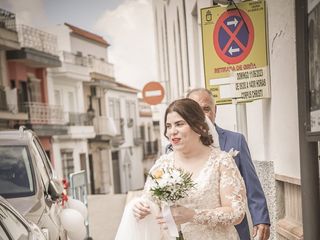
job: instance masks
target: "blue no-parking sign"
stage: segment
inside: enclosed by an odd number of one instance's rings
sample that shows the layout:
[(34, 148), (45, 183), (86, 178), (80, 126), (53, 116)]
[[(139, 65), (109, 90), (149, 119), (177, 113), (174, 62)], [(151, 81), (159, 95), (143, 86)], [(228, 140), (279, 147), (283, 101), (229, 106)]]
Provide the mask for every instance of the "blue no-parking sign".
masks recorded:
[(234, 9), (229, 11), (224, 12), (219, 18), (215, 26), (213, 33), (213, 39), (214, 47), (219, 57), (225, 62), (231, 64), (236, 64), (240, 62), (246, 58), (250, 52), (253, 44), (254, 36), (254, 30), (253, 25), (251, 20), (245, 12), (241, 10)]

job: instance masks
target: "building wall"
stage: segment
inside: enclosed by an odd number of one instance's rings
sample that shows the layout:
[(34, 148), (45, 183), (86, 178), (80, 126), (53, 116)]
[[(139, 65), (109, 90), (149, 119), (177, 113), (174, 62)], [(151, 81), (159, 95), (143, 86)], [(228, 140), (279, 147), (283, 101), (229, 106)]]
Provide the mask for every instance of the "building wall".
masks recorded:
[(0, 86), (7, 86), (7, 76), (8, 78), (7, 71), (7, 66), (6, 55), (6, 51), (2, 50), (0, 50)]
[(62, 178), (63, 174), (63, 169), (61, 155), (61, 149), (71, 149), (73, 150), (74, 168), (75, 172), (76, 172), (81, 170), (80, 165), (80, 153), (84, 153), (88, 159), (88, 149), (87, 142), (86, 140), (78, 139), (74, 140), (66, 139), (68, 140), (59, 139), (58, 137), (54, 137), (53, 140), (52, 147), (54, 159), (53, 158), (54, 163), (54, 167), (59, 177)]
[(113, 98), (120, 99), (120, 115), (124, 120), (124, 135), (125, 142), (118, 147), (112, 150), (119, 150), (120, 162), (120, 168), (121, 186), (122, 192), (126, 192), (129, 190), (139, 189), (143, 188), (144, 184), (143, 166), (142, 161), (143, 157), (142, 146), (135, 146), (134, 139), (133, 128), (138, 127), (136, 122), (134, 126), (129, 128), (127, 125), (127, 120), (126, 101), (131, 101), (135, 102), (136, 106), (136, 119), (138, 119), (138, 99), (136, 93), (129, 93), (116, 90), (108, 90), (107, 93), (108, 98)]
[(10, 85), (10, 81), (14, 80), (16, 84), (16, 87), (20, 88), (19, 87), (19, 82), (22, 81), (27, 81), (29, 76), (32, 75), (38, 79), (40, 79), (41, 102), (46, 103), (48, 103), (47, 78), (47, 72), (45, 68), (36, 68), (30, 67), (23, 63), (17, 62), (10, 62), (12, 61), (8, 62), (8, 80), (9, 82), (6, 84)]
[[(84, 105), (83, 86), (81, 81), (73, 81), (59, 80), (55, 80), (54, 86), (53, 89), (53, 94), (55, 90), (60, 92), (60, 106), (62, 103), (64, 110), (64, 112), (74, 112), (81, 113), (85, 112)], [(74, 99), (73, 103), (70, 103), (69, 98), (69, 93), (73, 93)], [(52, 103), (57, 105), (59, 103), (54, 100), (56, 100), (53, 95)], [(71, 108), (73, 104), (74, 108), (72, 110)]]
[(108, 62), (108, 56), (106, 48), (106, 46), (99, 43), (83, 37), (73, 34), (69, 27), (63, 24), (60, 24), (49, 28), (51, 29), (48, 30), (58, 36), (58, 41), (59, 51), (65, 51), (69, 52), (76, 53), (79, 51), (82, 52), (83, 56), (92, 55), (98, 58), (102, 58), (106, 61)]
[[(109, 191), (110, 181), (104, 180), (104, 178), (108, 178), (108, 171), (104, 171), (106, 167), (102, 164), (108, 161), (100, 153), (102, 148), (108, 148), (108, 143), (101, 147), (101, 144), (92, 144), (88, 146), (88, 139), (95, 136), (94, 130), (88, 126), (82, 126), (69, 126), (68, 134), (64, 136), (54, 136), (54, 153), (57, 160), (57, 169), (62, 177), (63, 172), (62, 167), (63, 166), (61, 152), (62, 149), (73, 149), (73, 156), (74, 170), (77, 171), (81, 170), (81, 163), (80, 154), (85, 154), (86, 160), (87, 177), (89, 185), (91, 184), (90, 171), (88, 157), (89, 152), (93, 155), (93, 167), (95, 186), (100, 192), (105, 193)], [(88, 97), (90, 94), (90, 89), (88, 86), (84, 86), (84, 79), (90, 80), (89, 71), (87, 72), (87, 76), (84, 76), (83, 71), (79, 72), (79, 68), (73, 63), (62, 62), (62, 66), (58, 73), (52, 69), (48, 74), (48, 81), (49, 103), (57, 105), (62, 105), (66, 120), (69, 120), (69, 112), (74, 113), (86, 113), (89, 105)], [(51, 29), (58, 37), (58, 45), (59, 51), (64, 51), (77, 53), (72, 50), (82, 47), (80, 43), (73, 43), (70, 29), (65, 25), (57, 25)], [(80, 51), (85, 51), (94, 53), (96, 47), (93, 43), (89, 46), (85, 44), (89, 41), (86, 39), (82, 39), (82, 46), (83, 49), (77, 49)], [(55, 96), (55, 91), (58, 91), (60, 96), (60, 100), (57, 100)], [(73, 99), (70, 98), (70, 94), (73, 95)], [(96, 103), (96, 99), (94, 99), (94, 103)], [(105, 182), (105, 186), (101, 185)], [(106, 172), (105, 176), (102, 175)], [(71, 45), (76, 44), (76, 46)]]
[[(270, 106), (270, 143), (269, 158), (275, 161), (275, 173), (282, 174), (293, 177), (300, 178), (298, 123), (297, 91), (296, 60), (295, 29), (294, 3), (290, 0), (280, 1), (273, 0), (267, 2), (267, 5), (269, 13), (268, 17), (269, 25), (269, 46), (270, 62), (271, 84), (271, 92), (272, 96)], [(285, 12), (280, 10), (286, 8)]]
[[(22, 63), (14, 62), (8, 62), (8, 79), (11, 80), (22, 80), (26, 81), (27, 79), (27, 74), (28, 70), (26, 66)], [(30, 72), (30, 69), (29, 70)]]
[(57, 24), (59, 25), (49, 27), (48, 26), (47, 31), (49, 31), (57, 36), (58, 45), (59, 51), (64, 51), (71, 52), (72, 50), (71, 45), (70, 34), (71, 30), (66, 25), (62, 24)]
[(79, 51), (82, 52), (83, 56), (92, 55), (98, 58), (102, 58), (106, 61), (108, 62), (107, 48), (103, 45), (98, 43), (76, 35), (71, 35), (70, 42), (71, 40), (71, 52), (76, 53)]
[(161, 1), (153, 1), (155, 14), (156, 34), (156, 40), (159, 45), (159, 49), (157, 58), (158, 64), (159, 79), (166, 85), (166, 100), (170, 102), (171, 100), (184, 95), (185, 91), (189, 89), (190, 81), (188, 66), (189, 62), (189, 57), (187, 49), (187, 25), (185, 11), (187, 1), (179, 0), (175, 1), (168, 1), (166, 5)]
[(51, 160), (51, 161), (54, 165), (54, 159), (51, 157), (53, 157), (52, 153), (51, 138), (52, 137), (40, 137), (39, 139), (44, 150), (46, 151), (50, 151), (50, 156), (48, 156)]
[(144, 136), (143, 136), (141, 132), (141, 139), (143, 143), (142, 144), (146, 145), (148, 141), (149, 142), (156, 142), (158, 147), (158, 149), (157, 153), (155, 153), (149, 154), (147, 150), (146, 148), (145, 155), (143, 152), (143, 169), (145, 176), (149, 173), (149, 171), (159, 157), (160, 155), (160, 140), (161, 138), (159, 130), (159, 126), (157, 124), (158, 121), (153, 122), (153, 115), (152, 108), (155, 106), (151, 106), (143, 101), (142, 99), (139, 99), (139, 123), (138, 125), (140, 129), (143, 128)]

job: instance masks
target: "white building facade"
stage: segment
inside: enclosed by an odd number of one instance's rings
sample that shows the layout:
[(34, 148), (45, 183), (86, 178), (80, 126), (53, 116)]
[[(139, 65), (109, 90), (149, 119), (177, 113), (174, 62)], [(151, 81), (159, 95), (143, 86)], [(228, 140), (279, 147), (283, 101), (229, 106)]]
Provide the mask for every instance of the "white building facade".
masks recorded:
[(143, 146), (143, 169), (145, 177), (146, 178), (149, 172), (150, 168), (154, 165), (155, 161), (159, 158), (160, 154), (161, 144), (160, 140), (161, 138), (160, 128), (159, 124), (160, 124), (158, 119), (154, 119), (152, 106), (145, 102), (141, 99), (139, 99), (139, 128)]
[(138, 113), (138, 107), (139, 109), (137, 94), (139, 91), (123, 84), (117, 83), (114, 87), (110, 86), (106, 92), (106, 99), (108, 107), (108, 114), (114, 120), (117, 132), (117, 136), (121, 136), (121, 144), (115, 142), (117, 141), (116, 137), (112, 142), (111, 155), (112, 166), (113, 168), (112, 175), (114, 193), (125, 193), (131, 190), (138, 190), (143, 188), (144, 184), (143, 161), (143, 142), (139, 130), (140, 119)]
[(125, 193), (130, 190), (141, 189), (144, 184), (144, 178), (142, 165), (143, 155), (143, 145), (140, 138), (138, 123), (138, 90), (117, 82), (114, 77), (113, 65), (108, 60), (108, 43), (100, 36), (68, 24), (56, 26), (52, 31), (57, 34), (60, 54), (63, 63), (61, 67), (50, 71), (48, 85), (49, 101), (64, 108), (66, 125), (68, 125), (68, 134), (63, 136), (55, 137), (53, 145), (56, 161), (56, 167), (61, 176), (68, 177), (70, 173), (82, 170), (86, 170), (91, 193), (103, 194), (112, 193)]
[[(268, 56), (271, 86), (271, 98), (252, 102), (246, 104), (247, 138), (253, 161), (267, 197), (272, 224), (272, 230), (271, 239), (299, 239), (303, 234), (301, 193), (299, 125), (298, 118), (297, 70), (295, 10), (295, 2), (287, 0), (282, 1), (266, 0), (267, 15), (266, 20), (268, 28), (266, 36), (269, 43)], [(205, 0), (189, 0), (161, 1), (153, 0), (156, 33), (158, 76), (166, 91), (166, 98), (161, 110), (163, 114), (167, 104), (176, 99), (185, 95), (188, 90), (199, 87), (205, 87), (202, 46), (200, 9), (212, 6), (213, 1)], [(241, 128), (237, 122), (236, 105), (218, 105), (216, 123), (223, 128), (234, 131)], [(159, 126), (164, 126), (162, 121)]]

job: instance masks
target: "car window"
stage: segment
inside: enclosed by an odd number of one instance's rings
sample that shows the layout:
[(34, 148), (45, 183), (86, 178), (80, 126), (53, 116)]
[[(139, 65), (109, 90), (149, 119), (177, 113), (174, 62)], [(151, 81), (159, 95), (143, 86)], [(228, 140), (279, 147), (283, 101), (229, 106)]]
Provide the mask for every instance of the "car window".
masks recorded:
[(34, 155), (35, 155), (37, 167), (40, 173), (45, 189), (48, 189), (50, 178), (50, 177), (42, 159), (42, 157), (36, 145), (33, 140), (31, 145), (32, 147), (31, 146)]
[(52, 178), (53, 176), (53, 170), (49, 159), (47, 155), (42, 146), (37, 138), (34, 138), (34, 143), (37, 148), (39, 153), (41, 156), (43, 162), (50, 177)]
[(9, 233), (12, 237), (13, 240), (28, 240), (29, 232), (26, 226), (20, 221), (16, 215), (15, 215), (8, 209), (5, 206), (1, 205), (0, 206), (0, 217), (1, 225), (6, 228)]
[(5, 231), (3, 226), (1, 225), (1, 221), (0, 224), (0, 239), (3, 240), (10, 240), (7, 235)]
[(0, 148), (0, 195), (7, 197), (13, 197), (26, 196), (33, 195), (35, 191), (34, 178), (30, 155), (26, 146), (5, 146), (1, 145)]

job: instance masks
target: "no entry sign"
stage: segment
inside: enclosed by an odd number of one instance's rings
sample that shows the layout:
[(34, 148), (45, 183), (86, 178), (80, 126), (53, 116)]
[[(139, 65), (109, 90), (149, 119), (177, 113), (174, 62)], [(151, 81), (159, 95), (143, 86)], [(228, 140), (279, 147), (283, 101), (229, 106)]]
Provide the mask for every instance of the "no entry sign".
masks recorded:
[(151, 105), (155, 105), (160, 104), (164, 97), (164, 89), (160, 83), (158, 82), (148, 82), (144, 87), (142, 91), (143, 98), (144, 102), (145, 102)]

